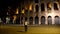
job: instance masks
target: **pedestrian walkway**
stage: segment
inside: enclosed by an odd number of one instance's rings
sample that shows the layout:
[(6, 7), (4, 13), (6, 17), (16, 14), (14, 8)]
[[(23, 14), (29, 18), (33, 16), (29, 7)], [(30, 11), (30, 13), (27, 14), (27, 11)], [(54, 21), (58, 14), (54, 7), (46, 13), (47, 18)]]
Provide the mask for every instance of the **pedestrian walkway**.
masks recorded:
[(24, 31), (24, 27), (19, 26), (15, 26), (15, 27), (11, 25), (12, 26), (8, 25), (9, 26), (4, 25), (0, 25), (0, 34), (60, 34), (60, 27), (56, 26), (50, 26), (52, 25), (48, 26), (42, 26), (42, 25), (37, 27), (33, 26), (35, 27), (28, 27), (28, 28), (27, 32)]

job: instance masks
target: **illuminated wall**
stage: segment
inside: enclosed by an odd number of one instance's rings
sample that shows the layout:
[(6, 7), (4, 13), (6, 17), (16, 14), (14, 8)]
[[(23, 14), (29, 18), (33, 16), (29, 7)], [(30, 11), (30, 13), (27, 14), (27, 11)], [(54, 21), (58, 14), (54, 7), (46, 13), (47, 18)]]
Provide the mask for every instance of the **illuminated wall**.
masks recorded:
[[(27, 3), (24, 3), (24, 9), (22, 10), (22, 13), (23, 13), (24, 17), (23, 17), (24, 19), (23, 20), (25, 22), (25, 17), (27, 17), (27, 20), (30, 24), (57, 24), (55, 23), (56, 19), (60, 20), (60, 8), (59, 7), (60, 7), (60, 1), (59, 0), (32, 0), (33, 1), (29, 0)], [(37, 17), (37, 18), (39, 21), (38, 22), (36, 20), (35, 17)], [(25, 12), (27, 12), (28, 16), (26, 16)], [(24, 10), (28, 10), (28, 12)], [(43, 18), (40, 17), (45, 16)], [(33, 21), (29, 21), (29, 20), (33, 20)], [(30, 19), (30, 17), (33, 17)], [(55, 19), (55, 17), (57, 18)], [(58, 24), (60, 24), (60, 22)], [(59, 19), (58, 19), (59, 16)], [(56, 16), (57, 16), (57, 17)], [(45, 20), (45, 21), (44, 20)], [(44, 21), (44, 22), (43, 21)], [(37, 22), (37, 23), (36, 23)]]

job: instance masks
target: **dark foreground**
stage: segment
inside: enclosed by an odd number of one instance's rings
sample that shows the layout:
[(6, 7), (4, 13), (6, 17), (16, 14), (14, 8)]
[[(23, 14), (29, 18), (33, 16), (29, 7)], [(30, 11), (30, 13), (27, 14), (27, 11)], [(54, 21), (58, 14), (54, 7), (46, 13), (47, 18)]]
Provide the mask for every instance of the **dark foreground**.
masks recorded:
[(24, 31), (24, 27), (22, 26), (18, 26), (6, 25), (0, 25), (0, 34), (60, 34), (60, 26), (52, 25), (48, 25), (50, 26), (46, 25), (34, 26), (28, 26), (28, 31), (26, 32)]

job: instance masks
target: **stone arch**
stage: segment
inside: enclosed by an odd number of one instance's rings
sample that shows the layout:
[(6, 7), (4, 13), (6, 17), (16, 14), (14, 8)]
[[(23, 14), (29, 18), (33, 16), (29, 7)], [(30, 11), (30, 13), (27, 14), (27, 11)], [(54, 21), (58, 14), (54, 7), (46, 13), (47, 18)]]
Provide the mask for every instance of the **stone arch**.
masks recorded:
[(41, 12), (45, 11), (45, 8), (44, 3), (41, 3)]
[(54, 10), (58, 10), (58, 5), (55, 1), (54, 6)]
[(34, 7), (36, 8), (36, 12), (40, 11), (39, 10), (39, 6), (37, 5)]
[(54, 22), (55, 20), (55, 24), (59, 24), (59, 16), (55, 16), (54, 19), (55, 17)]
[(39, 24), (39, 17), (37, 15), (35, 18), (35, 24)]
[(47, 21), (48, 19), (48, 25), (52, 25), (52, 17), (50, 16), (49, 15)]
[(47, 10), (51, 10), (52, 6), (52, 4), (53, 3), (49, 2), (47, 4)]
[(23, 17), (21, 17), (21, 23), (19, 24), (23, 24)]
[(27, 21), (27, 19), (29, 18), (25, 17), (25, 21)]
[(45, 24), (45, 16), (42, 16), (41, 19), (41, 24)]
[(29, 23), (30, 25), (33, 24), (33, 17), (30, 17), (29, 19)]

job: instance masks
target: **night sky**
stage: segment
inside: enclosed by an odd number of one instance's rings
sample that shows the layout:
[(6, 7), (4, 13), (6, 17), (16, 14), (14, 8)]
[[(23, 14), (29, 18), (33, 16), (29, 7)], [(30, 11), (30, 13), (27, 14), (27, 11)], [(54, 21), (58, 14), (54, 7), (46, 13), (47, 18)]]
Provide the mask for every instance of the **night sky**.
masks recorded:
[(19, 7), (17, 6), (20, 5), (21, 2), (23, 2), (23, 0), (0, 0), (0, 17), (4, 17), (6, 15), (6, 11), (8, 6), (12, 7), (12, 9), (15, 8)]

